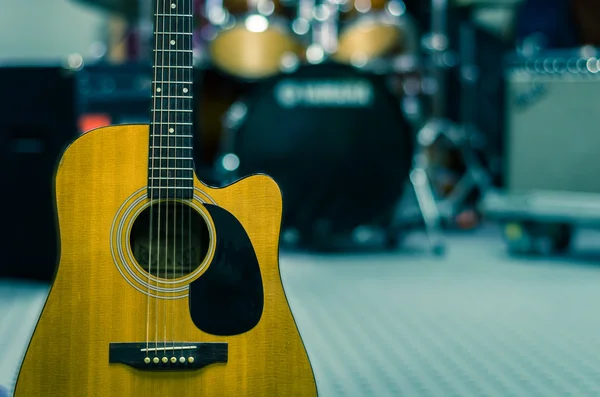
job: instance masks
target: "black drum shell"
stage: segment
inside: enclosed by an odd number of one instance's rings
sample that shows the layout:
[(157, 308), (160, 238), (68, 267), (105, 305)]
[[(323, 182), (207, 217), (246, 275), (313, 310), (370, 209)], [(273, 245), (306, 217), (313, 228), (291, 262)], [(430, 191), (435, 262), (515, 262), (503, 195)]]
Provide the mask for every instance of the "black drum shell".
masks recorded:
[[(412, 163), (414, 144), (410, 127), (402, 112), (399, 98), (392, 95), (386, 86), (385, 77), (362, 72), (353, 67), (334, 63), (303, 65), (293, 73), (281, 74), (262, 83), (244, 100), (247, 110), (246, 116), (234, 132), (233, 151), (240, 159), (237, 177), (258, 173), (268, 174), (276, 180), (282, 190), (284, 199), (283, 228), (296, 230), (303, 238), (318, 235), (351, 233), (358, 226), (386, 226), (391, 220), (391, 213), (400, 198), (406, 183)], [(277, 102), (275, 94), (278, 85), (290, 81), (296, 84), (320, 82), (330, 84), (359, 81), (372, 87), (372, 102), (366, 107), (303, 106), (285, 107)]]

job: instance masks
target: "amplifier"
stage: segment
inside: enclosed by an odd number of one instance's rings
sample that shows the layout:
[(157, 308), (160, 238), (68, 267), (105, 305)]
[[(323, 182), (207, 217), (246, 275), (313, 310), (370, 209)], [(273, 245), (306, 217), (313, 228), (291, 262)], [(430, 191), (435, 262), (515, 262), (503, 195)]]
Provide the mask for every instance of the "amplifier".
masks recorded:
[(505, 187), (510, 191), (546, 190), (600, 193), (600, 112), (600, 55), (593, 50), (586, 48), (580, 50), (547, 52), (539, 55), (535, 58), (524, 58), (514, 57), (509, 60), (506, 71), (506, 114)]
[(0, 178), (2, 182), (0, 206), (3, 210), (2, 223), (5, 229), (0, 242), (0, 277), (35, 279), (49, 281), (53, 276), (58, 256), (58, 238), (55, 220), (53, 188), (55, 170), (62, 152), (80, 133), (105, 125), (129, 123), (148, 123), (150, 116), (151, 84), (151, 68), (143, 65), (132, 64), (115, 66), (103, 65), (93, 65), (76, 72), (56, 65), (40, 66), (26, 66), (14, 65), (0, 67), (0, 165)]
[(0, 207), (3, 211), (2, 218), (3, 232), (0, 241), (0, 277), (11, 277), (50, 280), (53, 276), (58, 254), (58, 243), (55, 224), (53, 192), (53, 178), (60, 154), (77, 135), (75, 100), (75, 73), (58, 66), (0, 66), (0, 154), (0, 179), (2, 183), (0, 198)]
[(148, 124), (150, 120), (152, 72), (152, 67), (146, 64), (130, 63), (121, 65), (99, 64), (87, 66), (77, 73), (76, 84), (77, 99), (78, 127), (81, 133), (103, 126), (123, 124)]

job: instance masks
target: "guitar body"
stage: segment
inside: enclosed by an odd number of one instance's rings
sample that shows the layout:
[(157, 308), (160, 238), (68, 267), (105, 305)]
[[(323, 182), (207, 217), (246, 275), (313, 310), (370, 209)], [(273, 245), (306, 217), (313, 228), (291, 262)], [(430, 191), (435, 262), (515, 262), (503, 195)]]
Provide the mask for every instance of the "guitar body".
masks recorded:
[[(149, 253), (144, 237), (133, 237), (139, 221), (151, 204), (147, 194), (149, 128), (143, 124), (102, 128), (79, 137), (65, 152), (58, 168), (56, 179), (56, 200), (60, 239), (60, 261), (53, 285), (27, 351), (16, 386), (15, 397), (147, 396), (166, 397), (317, 396), (316, 387), (310, 363), (287, 302), (279, 274), (278, 249), (282, 203), (280, 191), (273, 179), (263, 175), (249, 177), (224, 188), (209, 188), (194, 178), (195, 198), (172, 217), (190, 217), (190, 207), (198, 220), (205, 220), (208, 233), (206, 253), (188, 274), (169, 279), (152, 278), (136, 260), (135, 252)], [(200, 369), (193, 367), (203, 360), (207, 360)]]

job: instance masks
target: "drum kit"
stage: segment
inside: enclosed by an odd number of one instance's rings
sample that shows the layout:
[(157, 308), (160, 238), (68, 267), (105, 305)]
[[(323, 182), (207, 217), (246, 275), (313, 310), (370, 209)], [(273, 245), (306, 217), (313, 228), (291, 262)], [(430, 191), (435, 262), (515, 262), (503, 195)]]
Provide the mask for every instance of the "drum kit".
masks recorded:
[[(395, 245), (400, 235), (395, 215), (413, 167), (414, 138), (411, 132), (409, 105), (419, 96), (419, 42), (416, 26), (401, 0), (298, 0), (293, 3), (283, 3), (276, 0), (207, 0), (199, 10), (201, 17), (198, 45), (203, 51), (202, 62), (236, 79), (255, 82), (255, 87), (234, 101), (223, 116), (223, 129), (215, 165), (224, 183), (255, 172), (265, 172), (277, 180), (284, 194), (283, 239), (288, 245), (326, 249), (338, 249), (350, 246)], [(427, 214), (435, 208), (431, 193), (423, 195), (423, 188), (428, 185), (413, 178), (418, 185), (418, 202)], [(441, 238), (431, 242), (435, 250), (441, 250)], [(439, 237), (439, 225), (435, 224), (430, 233)], [(436, 216), (426, 216), (428, 221)]]
[[(440, 136), (451, 136), (456, 126), (444, 120), (439, 104), (443, 91), (443, 69), (448, 62), (448, 39), (444, 24), (447, 0), (432, 0), (432, 34), (421, 35), (403, 0), (195, 0), (196, 35), (195, 56), (198, 69), (217, 71), (199, 84), (210, 86), (210, 79), (229, 79), (252, 88), (236, 92), (236, 96), (221, 115), (217, 152), (211, 162), (219, 182), (224, 184), (249, 174), (263, 172), (277, 179), (284, 196), (283, 241), (291, 246), (331, 249), (378, 245), (396, 246), (407, 223), (401, 219), (406, 196), (411, 196), (418, 210), (419, 222), (424, 221), (432, 250), (440, 254), (444, 247), (439, 204), (430, 181), (425, 148)], [(433, 115), (424, 123), (420, 116), (425, 80), (433, 78), (439, 89), (430, 97)], [(140, 0), (139, 10), (144, 9), (149, 0)], [(200, 103), (200, 119), (207, 113)]]
[(329, 59), (363, 68), (372, 61), (380, 64), (382, 59), (388, 59), (401, 54), (414, 56), (417, 51), (418, 41), (414, 24), (401, 0), (296, 0), (292, 3), (275, 0), (207, 0), (203, 5), (198, 2), (199, 24), (199, 46), (207, 49), (208, 61), (224, 72), (240, 79), (256, 80), (293, 70), (306, 64), (319, 64)]

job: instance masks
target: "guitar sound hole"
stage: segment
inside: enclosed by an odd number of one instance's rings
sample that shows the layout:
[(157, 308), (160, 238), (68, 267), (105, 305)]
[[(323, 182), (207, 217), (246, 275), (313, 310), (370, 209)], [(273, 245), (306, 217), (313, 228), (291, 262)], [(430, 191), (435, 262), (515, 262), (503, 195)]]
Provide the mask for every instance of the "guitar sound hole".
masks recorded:
[(200, 265), (206, 256), (209, 248), (209, 230), (205, 220), (197, 211), (186, 204), (179, 202), (167, 202), (155, 203), (146, 208), (135, 220), (130, 235), (130, 242), (135, 259), (144, 270), (156, 277), (164, 279), (173, 279), (183, 277), (195, 271)]

